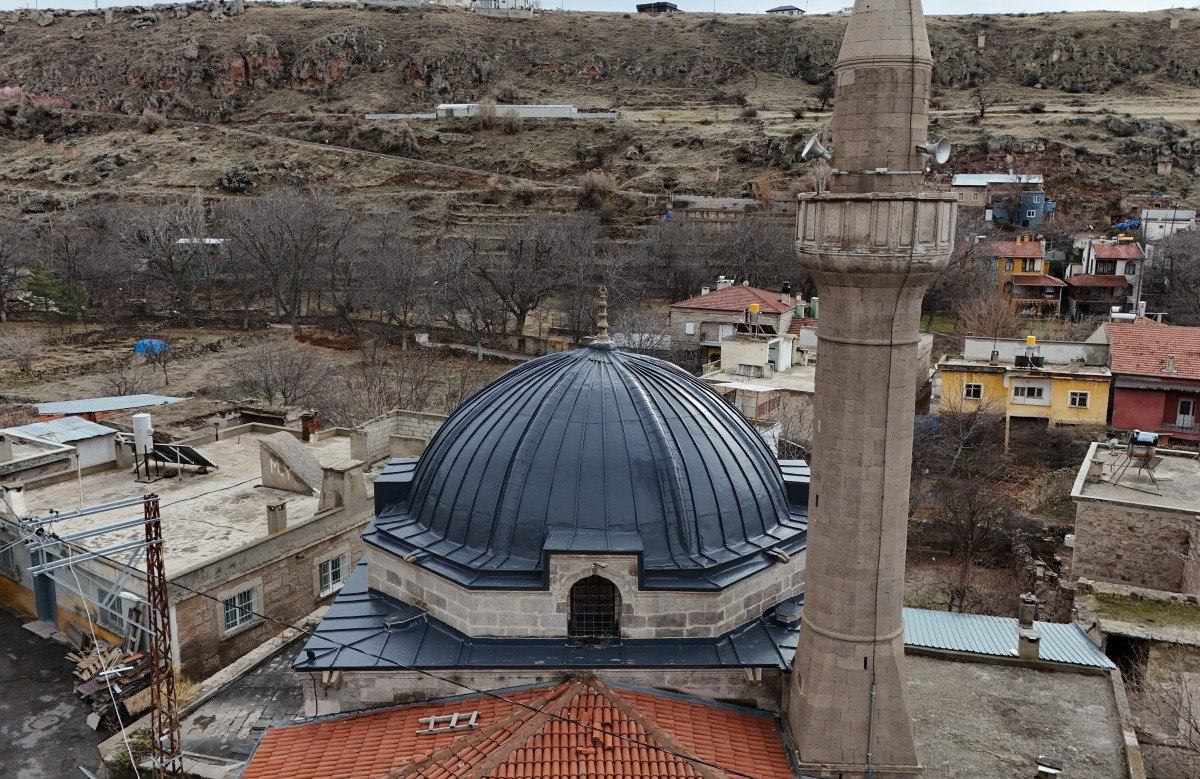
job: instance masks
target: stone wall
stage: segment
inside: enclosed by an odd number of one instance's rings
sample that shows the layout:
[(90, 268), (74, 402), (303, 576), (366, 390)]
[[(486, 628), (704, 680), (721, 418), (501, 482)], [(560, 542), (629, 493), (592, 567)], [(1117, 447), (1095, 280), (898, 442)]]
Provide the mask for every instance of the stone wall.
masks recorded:
[[(319, 683), (315, 692), (312, 684), (304, 684), (305, 715), (327, 715), (369, 707), (467, 694), (471, 691), (456, 682), (481, 690), (496, 690), (525, 685), (560, 682), (569, 674), (564, 669), (541, 669), (483, 670), (467, 669), (462, 671), (434, 670), (444, 681), (412, 671), (378, 671), (344, 672), (340, 686), (323, 689)], [(597, 669), (595, 674), (609, 681), (652, 688), (778, 712), (782, 687), (782, 673), (776, 669), (762, 669), (760, 678), (751, 681), (757, 670), (737, 668), (699, 669), (652, 668), (648, 669)]]
[(294, 624), (319, 607), (330, 603), (333, 596), (319, 597), (318, 565), (322, 561), (343, 552), (349, 553), (351, 567), (361, 558), (364, 548), (360, 533), (369, 517), (365, 503), (355, 511), (332, 511), (234, 552), (215, 562), (175, 577), (171, 580), (212, 597), (188, 596), (180, 589), (172, 589), (174, 625), (180, 671), (185, 679), (204, 679), (284, 630), (282, 625), (260, 619), (226, 635), (222, 600), (255, 586), (258, 592), (254, 610), (283, 623)]
[(571, 586), (582, 579), (596, 574), (614, 582), (621, 595), (620, 633), (625, 638), (717, 637), (756, 618), (780, 600), (804, 591), (805, 555), (798, 555), (786, 563), (779, 563), (720, 592), (640, 591), (635, 555), (551, 555), (549, 591), (507, 591), (469, 590), (404, 560), (377, 550), (369, 559), (370, 587), (408, 603), (428, 610), (432, 616), (471, 636), (563, 637), (567, 635)]
[(1184, 562), (1189, 550), (1191, 532), (1195, 522), (1191, 513), (1081, 499), (1076, 500), (1076, 540), (1072, 568), (1072, 576), (1180, 593), (1184, 586)]

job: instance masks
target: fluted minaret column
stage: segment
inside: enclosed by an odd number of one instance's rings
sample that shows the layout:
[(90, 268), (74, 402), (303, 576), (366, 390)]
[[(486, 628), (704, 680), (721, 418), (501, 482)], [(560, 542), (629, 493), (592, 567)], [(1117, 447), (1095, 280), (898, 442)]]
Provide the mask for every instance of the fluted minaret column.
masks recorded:
[(805, 775), (850, 779), (912, 776), (921, 770), (905, 695), (902, 606), (916, 388), (913, 378), (918, 351), (920, 310), (923, 291), (952, 254), (957, 201), (952, 194), (923, 192), (923, 158), (915, 146), (926, 141), (931, 62), (920, 0), (857, 0), (838, 63), (830, 193), (799, 196), (798, 255), (819, 288), (821, 301), (805, 603), (797, 653), (787, 697), (788, 722)]

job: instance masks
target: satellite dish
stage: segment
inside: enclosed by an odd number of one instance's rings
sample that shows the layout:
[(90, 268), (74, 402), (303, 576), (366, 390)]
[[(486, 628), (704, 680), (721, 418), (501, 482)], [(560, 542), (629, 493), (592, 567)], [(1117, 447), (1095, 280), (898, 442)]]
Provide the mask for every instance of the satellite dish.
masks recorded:
[(806, 160), (815, 155), (829, 161), (833, 159), (832, 155), (820, 142), (820, 133), (817, 133), (808, 141), (801, 154), (801, 159)]
[(951, 144), (949, 140), (944, 137), (935, 141), (931, 141), (924, 144), (919, 144), (916, 148), (922, 152), (932, 157), (936, 164), (941, 165), (945, 164), (949, 159), (951, 155)]

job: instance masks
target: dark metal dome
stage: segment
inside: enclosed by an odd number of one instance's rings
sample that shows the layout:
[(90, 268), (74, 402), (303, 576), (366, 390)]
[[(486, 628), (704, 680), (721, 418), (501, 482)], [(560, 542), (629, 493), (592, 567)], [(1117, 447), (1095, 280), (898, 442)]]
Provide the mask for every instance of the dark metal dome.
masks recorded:
[(643, 588), (713, 589), (723, 587), (782, 559), (775, 549), (789, 555), (804, 548), (808, 478), (791, 467), (788, 487), (778, 461), (739, 412), (710, 387), (669, 363), (600, 345), (540, 358), (504, 374), (450, 416), (418, 461), (394, 461), (376, 483), (377, 519), (365, 537), (370, 543), (469, 586), (543, 587), (548, 553), (635, 553), (641, 556)]

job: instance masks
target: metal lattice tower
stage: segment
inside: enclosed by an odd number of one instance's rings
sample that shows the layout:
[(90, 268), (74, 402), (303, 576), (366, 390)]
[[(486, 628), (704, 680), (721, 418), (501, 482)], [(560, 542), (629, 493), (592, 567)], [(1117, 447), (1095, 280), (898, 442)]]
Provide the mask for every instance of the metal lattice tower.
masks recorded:
[(174, 670), (171, 658), (171, 639), (167, 582), (163, 560), (160, 503), (158, 495), (147, 495), (144, 505), (146, 550), (147, 588), (149, 601), (150, 653), (153, 671), (151, 690), (152, 706), (153, 759), (156, 777), (183, 779), (181, 738), (176, 696)]

